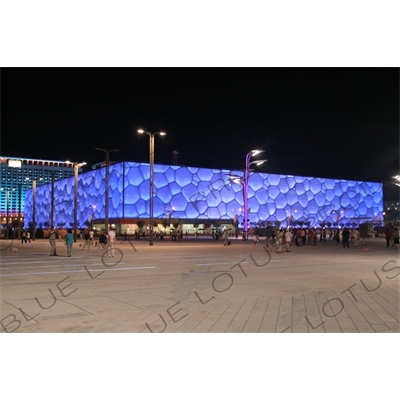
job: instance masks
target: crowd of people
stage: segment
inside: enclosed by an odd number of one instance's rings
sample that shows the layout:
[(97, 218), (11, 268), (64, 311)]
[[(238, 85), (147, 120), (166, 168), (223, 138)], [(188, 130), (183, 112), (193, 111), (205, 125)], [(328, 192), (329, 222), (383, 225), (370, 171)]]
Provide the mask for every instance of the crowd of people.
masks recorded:
[[(96, 233), (91, 229), (86, 229), (80, 233), (79, 237), (82, 242), (83, 240), (83, 246), (82, 250), (89, 250), (93, 247), (96, 247), (99, 251), (106, 250), (105, 256), (115, 258), (115, 247), (116, 234), (114, 230), (110, 229), (108, 233), (103, 229), (98, 233)], [(56, 228), (52, 226), (49, 233), (49, 240), (51, 248), (50, 256), (58, 256), (56, 249), (56, 240), (58, 236), (59, 238), (59, 233)], [(68, 229), (65, 237), (64, 242), (67, 247), (67, 256), (70, 257), (72, 256), (72, 249), (74, 241), (74, 236), (72, 232), (72, 229)], [(78, 245), (82, 247), (82, 244)]]
[[(346, 227), (340, 229), (298, 229), (290, 229), (292, 228), (272, 230), (266, 235), (266, 244), (268, 248), (270, 245), (276, 247), (276, 252), (281, 253), (283, 245), (286, 245), (286, 252), (290, 252), (292, 243), (299, 247), (310, 245), (316, 246), (318, 242), (335, 241), (337, 246), (341, 245), (345, 248), (361, 246), (366, 246), (366, 239), (368, 235), (367, 231), (358, 229), (350, 229)], [(392, 229), (387, 228), (384, 235), (387, 247), (393, 247), (397, 249), (399, 245), (399, 232), (397, 227)], [(252, 232), (254, 244), (259, 244), (259, 236), (257, 228)]]

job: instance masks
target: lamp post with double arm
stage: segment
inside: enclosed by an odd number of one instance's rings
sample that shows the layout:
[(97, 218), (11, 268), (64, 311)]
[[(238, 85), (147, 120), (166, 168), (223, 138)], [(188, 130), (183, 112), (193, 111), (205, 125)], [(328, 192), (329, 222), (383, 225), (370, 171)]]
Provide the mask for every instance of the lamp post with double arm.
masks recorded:
[(244, 219), (244, 228), (243, 239), (246, 240), (248, 239), (248, 215), (249, 211), (248, 204), (248, 196), (250, 172), (250, 166), (254, 164), (258, 166), (268, 161), (267, 159), (261, 160), (250, 161), (252, 157), (264, 151), (262, 150), (251, 150), (246, 156), (245, 169), (244, 173), (244, 177), (237, 175), (229, 174), (228, 177), (229, 181), (237, 184), (241, 184), (243, 189)]
[(74, 172), (74, 220), (73, 224), (74, 228), (74, 242), (77, 242), (77, 221), (78, 201), (78, 172), (81, 167), (87, 164), (86, 162), (77, 163), (73, 163), (69, 161), (65, 161), (68, 163), (72, 163), (73, 164)]
[(167, 134), (164, 132), (158, 132), (154, 133), (140, 129), (137, 132), (140, 134), (146, 133), (149, 137), (149, 147), (150, 169), (150, 180), (149, 178), (150, 183), (149, 185), (150, 197), (149, 201), (150, 201), (149, 209), (150, 223), (150, 229), (149, 236), (150, 246), (154, 245), (153, 244), (153, 222), (154, 200), (154, 136), (157, 135), (164, 136)]

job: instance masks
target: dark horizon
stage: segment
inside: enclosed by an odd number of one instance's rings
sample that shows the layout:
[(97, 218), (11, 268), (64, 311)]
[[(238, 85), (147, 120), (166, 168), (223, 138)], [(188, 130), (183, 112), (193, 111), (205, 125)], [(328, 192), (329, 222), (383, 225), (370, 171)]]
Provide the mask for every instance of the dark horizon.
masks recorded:
[(155, 138), (155, 163), (172, 165), (173, 150), (180, 152), (178, 165), (231, 170), (243, 169), (246, 153), (255, 148), (265, 150), (260, 158), (268, 158), (270, 162), (258, 171), (268, 173), (383, 182), (385, 199), (399, 198), (399, 188), (391, 183), (391, 177), (399, 173), (399, 69), (395, 68), (3, 68), (1, 72), (2, 90), (2, 155), (15, 157), (86, 161), (89, 165), (104, 161), (104, 152), (95, 151), (96, 147), (121, 150), (110, 154), (111, 161), (127, 161), (148, 162), (148, 135), (137, 135), (137, 129), (142, 128), (153, 132), (164, 130), (168, 135)]

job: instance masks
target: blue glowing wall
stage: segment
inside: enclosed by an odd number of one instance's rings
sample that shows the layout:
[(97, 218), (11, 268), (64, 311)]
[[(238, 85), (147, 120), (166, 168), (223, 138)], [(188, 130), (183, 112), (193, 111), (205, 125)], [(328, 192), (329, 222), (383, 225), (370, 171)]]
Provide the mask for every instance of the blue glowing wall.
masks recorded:
[[(257, 173), (252, 173), (250, 177), (249, 190), (249, 217), (252, 224), (267, 221), (282, 221), (284, 226), (290, 219), (308, 221), (313, 225), (323, 221), (339, 222), (343, 223), (358, 219), (370, 220), (382, 218), (383, 207), (381, 183)], [(165, 218), (173, 209), (172, 218), (187, 219), (211, 219), (232, 220), (235, 214), (243, 215), (243, 197), (242, 186), (227, 182), (227, 174), (244, 175), (239, 171), (233, 171), (161, 165), (154, 165), (155, 178), (154, 218)], [(110, 166), (109, 218), (149, 218), (149, 164), (126, 162)], [(94, 219), (104, 219), (105, 201), (105, 168), (79, 175), (78, 194), (78, 226), (84, 226), (85, 221), (90, 220), (92, 213)], [(64, 222), (68, 227), (73, 221), (74, 187), (74, 177), (55, 182), (55, 223)], [(50, 222), (51, 194), (51, 184), (37, 187), (36, 223)], [(32, 221), (32, 189), (26, 192), (25, 222)]]

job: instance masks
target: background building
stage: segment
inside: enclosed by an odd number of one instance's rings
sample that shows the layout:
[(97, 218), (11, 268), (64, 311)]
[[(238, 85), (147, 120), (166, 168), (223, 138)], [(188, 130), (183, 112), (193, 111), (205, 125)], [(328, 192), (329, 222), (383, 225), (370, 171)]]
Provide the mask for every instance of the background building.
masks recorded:
[(73, 176), (74, 172), (72, 165), (63, 161), (58, 161), (20, 158), (0, 156), (0, 181), (1, 185), (0, 196), (0, 209), (2, 224), (6, 224), (7, 209), (11, 220), (18, 217), (20, 211), (23, 218), (25, 206), (25, 190), (32, 188), (32, 180), (36, 179), (37, 186), (44, 184), (51, 183), (53, 176), (55, 181), (68, 177)]
[[(331, 222), (332, 226), (368, 221), (383, 222), (382, 183), (259, 173), (251, 173), (249, 181), (249, 216), (250, 224), (257, 225), (279, 223), (283, 226), (292, 225), (300, 220), (310, 226)], [(233, 223), (237, 217), (240, 227), (243, 223), (243, 186), (230, 183), (227, 177), (230, 174), (243, 175), (243, 171), (234, 171), (165, 165), (155, 165), (154, 172), (154, 218), (159, 220), (168, 219), (177, 220), (182, 224), (189, 224), (211, 222)], [(149, 163), (123, 162), (110, 166), (109, 211), (110, 223), (118, 224), (121, 231), (140, 220), (149, 223)], [(91, 221), (104, 223), (105, 197), (105, 167), (78, 175), (78, 227), (88, 226)], [(55, 221), (57, 225), (69, 227), (73, 222), (74, 204), (74, 177), (55, 182)], [(43, 224), (48, 223), (51, 193), (51, 185), (43, 185), (37, 188), (36, 221)], [(32, 190), (27, 190), (26, 195), (26, 221), (32, 220), (33, 202)]]

